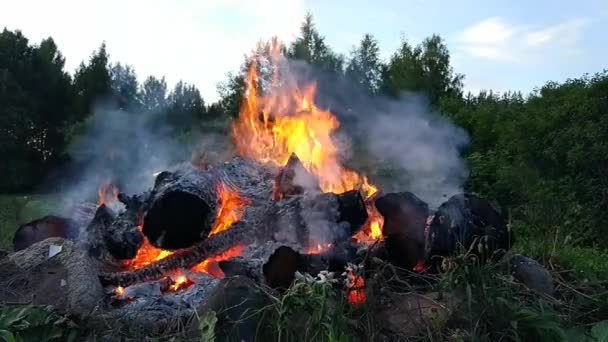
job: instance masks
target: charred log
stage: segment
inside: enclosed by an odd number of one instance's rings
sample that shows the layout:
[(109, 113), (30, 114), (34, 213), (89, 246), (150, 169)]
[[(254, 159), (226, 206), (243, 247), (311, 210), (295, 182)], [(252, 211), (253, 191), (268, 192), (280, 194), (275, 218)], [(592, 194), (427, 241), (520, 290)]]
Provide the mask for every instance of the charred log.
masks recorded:
[(113, 257), (120, 260), (131, 259), (135, 257), (139, 248), (143, 243), (143, 236), (139, 229), (143, 206), (142, 200), (136, 196), (128, 197), (123, 194), (119, 194), (119, 200), (125, 204), (126, 210), (119, 214), (107, 230), (103, 234), (107, 249)]
[(311, 174), (304, 166), (298, 157), (294, 154), (292, 154), (283, 168), (279, 172), (275, 180), (273, 191), (273, 199), (277, 200), (308, 192), (321, 192), (318, 178)]
[(368, 218), (368, 215), (364, 200), (359, 191), (355, 190), (351, 190), (342, 194), (338, 195), (339, 203), (339, 211), (340, 213), (339, 222), (348, 222), (351, 236), (357, 233)]
[(90, 257), (93, 257), (99, 260), (104, 260), (108, 261), (112, 259), (106, 245), (104, 236), (109, 229), (114, 219), (114, 213), (103, 204), (98, 207), (92, 220), (91, 221), (81, 234), (79, 242)]
[[(123, 286), (147, 280), (157, 279), (168, 272), (180, 268), (189, 269), (210, 257), (224, 252), (237, 245), (248, 245), (255, 242), (263, 242), (272, 241), (294, 248), (301, 248), (310, 244), (310, 238), (314, 239), (319, 234), (326, 236), (338, 236), (337, 232), (345, 226), (350, 227), (350, 223), (341, 221), (340, 202), (349, 202), (341, 200), (344, 196), (360, 199), (360, 195), (350, 193), (339, 195), (331, 193), (301, 195), (277, 202), (268, 200), (264, 201), (258, 200), (256, 206), (247, 208), (241, 220), (232, 225), (229, 229), (207, 238), (191, 247), (177, 251), (168, 257), (153, 264), (136, 271), (119, 273), (106, 273), (101, 276), (102, 281), (107, 284)], [(354, 211), (359, 217), (367, 214)], [(359, 219), (352, 224), (358, 224), (363, 221)], [(351, 208), (354, 206), (342, 206), (342, 208)]]
[(154, 246), (165, 249), (179, 249), (191, 246), (205, 239), (209, 234), (215, 221), (220, 201), (218, 188), (221, 184), (225, 184), (247, 199), (269, 199), (272, 191), (272, 177), (267, 169), (258, 163), (240, 158), (234, 158), (233, 160), (206, 171), (202, 171), (192, 168), (181, 169), (173, 173), (165, 172), (159, 174), (155, 182), (155, 186), (147, 200), (146, 212), (144, 217), (143, 232)]
[(438, 208), (430, 224), (425, 250), (427, 260), (433, 256), (450, 256), (469, 251), (479, 256), (482, 262), (494, 256), (499, 256), (501, 251), (509, 250), (513, 241), (511, 233), (508, 228), (504, 218), (496, 211), (488, 201), (472, 194), (459, 194), (452, 197)]
[(263, 265), (263, 272), (267, 284), (274, 288), (281, 288), (285, 289), (289, 287), (295, 278), (295, 273), (298, 269), (300, 262), (300, 254), (291, 248), (286, 246), (281, 246), (271, 255), (267, 263)]
[(206, 259), (212, 256), (226, 251), (235, 245), (240, 244), (246, 245), (254, 242), (254, 237), (246, 226), (236, 224), (230, 229), (210, 237), (190, 248), (176, 252), (169, 256), (155, 263), (135, 271), (111, 273), (103, 273), (99, 276), (103, 285), (113, 285), (128, 286), (140, 282), (159, 279), (169, 272), (178, 269), (189, 269), (200, 263)]
[(410, 270), (421, 261), (424, 257), (425, 235), (424, 235), (426, 220), (429, 214), (429, 210), (428, 205), (413, 194), (409, 192), (403, 192), (401, 193), (391, 193), (378, 198), (375, 202), (375, 206), (384, 219), (383, 232), (385, 243), (389, 258), (395, 265)]
[(36, 243), (52, 237), (60, 237), (65, 239), (74, 240), (78, 237), (78, 224), (73, 220), (57, 216), (49, 215), (19, 226), (13, 237), (13, 247), (14, 251), (22, 250)]

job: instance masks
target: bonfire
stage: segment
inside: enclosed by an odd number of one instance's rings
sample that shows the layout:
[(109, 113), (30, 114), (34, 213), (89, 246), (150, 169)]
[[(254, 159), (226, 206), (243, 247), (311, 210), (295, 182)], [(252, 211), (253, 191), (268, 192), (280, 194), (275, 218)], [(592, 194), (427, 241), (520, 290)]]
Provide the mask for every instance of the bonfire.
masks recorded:
[[(85, 257), (78, 256), (79, 275), (87, 278), (88, 289), (82, 289), (73, 276), (68, 276), (67, 284), (72, 300), (79, 303), (77, 313), (90, 316), (92, 312), (106, 321), (121, 319), (154, 331), (165, 328), (176, 316), (188, 317), (205, 306), (228, 277), (246, 277), (258, 285), (280, 290), (291, 286), (297, 274), (306, 273), (316, 275), (329, 271), (344, 275), (344, 298), (355, 308), (366, 304), (366, 262), (372, 254), (408, 271), (425, 271), (433, 266), (431, 255), (451, 255), (455, 246), (452, 232), (458, 232), (461, 244), (471, 247), (479, 234), (479, 229), (468, 230), (453, 220), (454, 212), (463, 213), (462, 217), (475, 218), (474, 227), (482, 227), (487, 238), (479, 251), (492, 252), (510, 244), (506, 225), (490, 206), (473, 195), (458, 195), (433, 212), (421, 199), (408, 192), (384, 194), (363, 174), (344, 166), (333, 136), (340, 126), (338, 117), (315, 104), (316, 84), (300, 85), (287, 74), (275, 75), (270, 88), (261, 91), (258, 66), (253, 62), (247, 73), (245, 94), (239, 116), (232, 125), (230, 134), (238, 155), (218, 165), (188, 165), (155, 174), (156, 179), (150, 190), (142, 194), (126, 195), (109, 181), (101, 185), (97, 204), (70, 250), (84, 251)], [(278, 65), (283, 59), (274, 45), (271, 56)], [(93, 300), (81, 299), (85, 294)]]

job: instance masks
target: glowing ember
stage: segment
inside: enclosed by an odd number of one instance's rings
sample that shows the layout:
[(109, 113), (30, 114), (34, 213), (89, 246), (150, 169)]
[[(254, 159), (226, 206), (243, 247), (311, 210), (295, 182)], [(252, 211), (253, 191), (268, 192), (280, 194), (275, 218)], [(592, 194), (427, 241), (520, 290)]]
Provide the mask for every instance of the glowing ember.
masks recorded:
[[(98, 190), (98, 201), (97, 203), (99, 207), (103, 204), (106, 205), (111, 202), (115, 202), (118, 201), (118, 193), (119, 191), (117, 187), (113, 185), (111, 180), (106, 180), (101, 185)], [(109, 195), (112, 197), (108, 198), (108, 196)]]
[[(132, 259), (126, 262), (125, 266), (134, 270), (142, 268), (156, 261), (158, 261), (172, 254), (171, 251), (164, 250), (157, 248), (150, 244), (147, 238), (144, 237), (144, 241), (142, 245), (139, 249), (136, 256)], [(137, 228), (142, 232), (142, 227), (140, 226)]]
[[(232, 136), (239, 154), (264, 162), (269, 162), (279, 166), (285, 165), (291, 154), (295, 153), (309, 172), (317, 176), (320, 182), (321, 189), (325, 192), (341, 193), (359, 188), (368, 198), (378, 190), (369, 183), (365, 177), (343, 167), (339, 160), (338, 149), (332, 139), (332, 134), (340, 125), (336, 117), (331, 113), (317, 107), (313, 102), (316, 89), (314, 84), (300, 90), (293, 80), (285, 80), (279, 89), (273, 89), (268, 96), (261, 96), (258, 92), (257, 86), (259, 78), (257, 68), (254, 63), (248, 73), (245, 97), (239, 116), (232, 128)], [(278, 47), (273, 44), (273, 57), (277, 60), (281, 58)], [(277, 80), (278, 74), (272, 77)]]
[(322, 254), (328, 251), (332, 248), (332, 244), (328, 244), (330, 243), (326, 244), (318, 244), (314, 247), (310, 248), (306, 253), (310, 255)]
[(119, 286), (114, 289), (114, 291), (115, 295), (121, 297), (124, 295), (124, 291), (125, 291), (123, 287), (121, 286)]
[(193, 267), (190, 271), (197, 272), (206, 273), (214, 277), (219, 278), (224, 277), (224, 274), (218, 264), (219, 262), (231, 259), (241, 254), (246, 247), (242, 245), (237, 245), (218, 255), (209, 258), (205, 260), (201, 263)]
[(214, 227), (212, 229), (209, 235), (211, 236), (226, 230), (235, 222), (239, 220), (242, 216), (244, 207), (250, 203), (250, 201), (240, 196), (238, 192), (231, 189), (221, 182), (217, 189), (220, 201), (219, 208)]
[(348, 276), (350, 285), (348, 288), (348, 302), (353, 306), (359, 306), (365, 303), (366, 299), (365, 284), (363, 277), (359, 275), (355, 275), (352, 271), (348, 271)]
[(172, 278), (173, 282), (169, 287), (169, 290), (174, 292), (179, 290), (187, 286), (189, 282), (189, 280), (185, 275), (181, 274), (178, 275)]

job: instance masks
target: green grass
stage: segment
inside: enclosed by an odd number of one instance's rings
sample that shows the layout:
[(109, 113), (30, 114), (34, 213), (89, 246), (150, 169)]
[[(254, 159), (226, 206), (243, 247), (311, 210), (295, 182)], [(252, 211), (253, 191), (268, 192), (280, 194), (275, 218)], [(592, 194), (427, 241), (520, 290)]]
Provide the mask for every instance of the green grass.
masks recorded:
[(49, 214), (58, 214), (59, 206), (58, 196), (52, 195), (0, 195), (0, 249), (10, 250), (12, 246), (12, 241), (14, 233), (20, 224), (25, 223)]

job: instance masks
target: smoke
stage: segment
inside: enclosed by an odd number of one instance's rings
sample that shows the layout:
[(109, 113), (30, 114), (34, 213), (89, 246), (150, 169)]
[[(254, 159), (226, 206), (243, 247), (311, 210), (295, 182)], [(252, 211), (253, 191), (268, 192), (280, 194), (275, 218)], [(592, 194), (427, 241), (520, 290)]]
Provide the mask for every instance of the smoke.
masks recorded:
[(109, 181), (121, 191), (130, 194), (140, 193), (152, 187), (156, 173), (169, 169), (180, 162), (189, 161), (192, 145), (186, 141), (178, 141), (175, 134), (162, 125), (162, 113), (132, 113), (119, 110), (112, 110), (102, 106), (98, 106), (91, 117), (86, 121), (79, 136), (69, 149), (71, 160), (69, 167), (63, 171), (65, 184), (62, 188), (66, 209), (84, 201), (97, 201), (97, 189), (103, 184)]
[(410, 191), (428, 203), (434, 209), (451, 196), (463, 191), (463, 185), (468, 175), (467, 167), (461, 155), (463, 150), (469, 143), (469, 137), (463, 129), (454, 125), (446, 116), (431, 109), (424, 94), (405, 93), (397, 100), (381, 96), (371, 96), (350, 81), (318, 70), (300, 61), (286, 61), (291, 72), (302, 85), (314, 81), (317, 85), (316, 101), (319, 106), (329, 110), (339, 118), (341, 127), (335, 138), (343, 159), (352, 168), (367, 173), (373, 182), (377, 182), (383, 192)]

